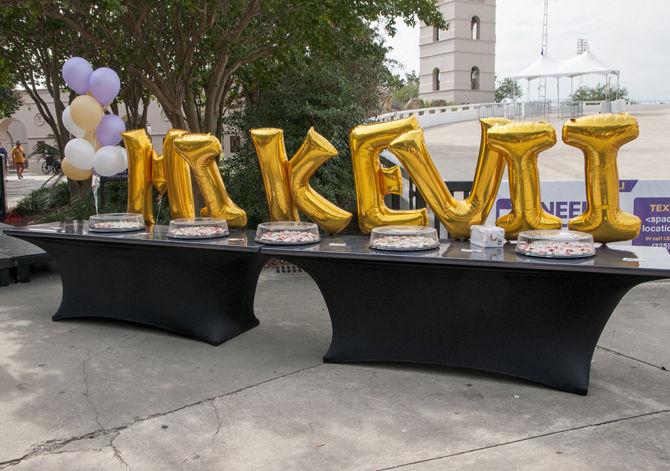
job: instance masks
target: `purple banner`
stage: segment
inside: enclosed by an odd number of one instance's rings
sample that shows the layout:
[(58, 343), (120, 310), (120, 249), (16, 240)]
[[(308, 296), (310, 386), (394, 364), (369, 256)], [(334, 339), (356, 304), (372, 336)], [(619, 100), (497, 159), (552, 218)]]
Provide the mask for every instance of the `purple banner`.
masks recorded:
[(630, 192), (634, 189), (638, 182), (638, 180), (620, 180), (619, 183), (619, 189), (621, 193), (625, 193)]
[(664, 197), (655, 198), (634, 198), (634, 214), (638, 216), (642, 221), (642, 225), (640, 234), (632, 243), (636, 245), (663, 247), (670, 250), (670, 198)]
[[(586, 210), (586, 201), (575, 201), (565, 200), (563, 201), (549, 201), (548, 203), (542, 202), (542, 207), (545, 211), (558, 217), (564, 220), (564, 225), (567, 225), (567, 220), (581, 215)], [(511, 210), (511, 199), (500, 198), (496, 204), (496, 219)]]

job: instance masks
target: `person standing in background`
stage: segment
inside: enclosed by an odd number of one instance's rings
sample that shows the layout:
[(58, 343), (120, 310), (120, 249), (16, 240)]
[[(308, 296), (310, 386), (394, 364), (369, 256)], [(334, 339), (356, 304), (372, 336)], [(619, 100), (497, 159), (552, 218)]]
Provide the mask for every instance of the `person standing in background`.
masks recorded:
[(17, 141), (15, 146), (12, 150), (12, 158), (16, 167), (17, 175), (19, 179), (23, 179), (23, 174), (25, 163), (25, 153), (23, 147), (20, 142)]

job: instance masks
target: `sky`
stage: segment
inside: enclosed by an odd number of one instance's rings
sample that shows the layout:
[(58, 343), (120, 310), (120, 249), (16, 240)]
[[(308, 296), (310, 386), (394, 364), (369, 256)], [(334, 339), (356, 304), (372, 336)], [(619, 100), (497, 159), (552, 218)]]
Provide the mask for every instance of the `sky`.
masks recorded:
[[(588, 38), (591, 52), (603, 62), (620, 70), (621, 85), (628, 89), (630, 97), (639, 100), (670, 100), (670, 0), (549, 0), (548, 39), (548, 56), (560, 60), (575, 56), (577, 38)], [(532, 63), (540, 55), (542, 23), (543, 0), (497, 0), (496, 19), (496, 75), (500, 78), (518, 73)], [(387, 44), (393, 48), (388, 57), (401, 63), (406, 71), (419, 70), (418, 26), (414, 28), (398, 23), (398, 33), (392, 38), (387, 38)], [(556, 99), (555, 79), (548, 79), (547, 88), (548, 98)], [(561, 97), (566, 98), (570, 91), (570, 79), (561, 79)], [(604, 81), (602, 77), (583, 78), (583, 85), (593, 85), (599, 81)], [(526, 91), (526, 80), (519, 82)], [(578, 86), (579, 79), (575, 79), (574, 86)]]

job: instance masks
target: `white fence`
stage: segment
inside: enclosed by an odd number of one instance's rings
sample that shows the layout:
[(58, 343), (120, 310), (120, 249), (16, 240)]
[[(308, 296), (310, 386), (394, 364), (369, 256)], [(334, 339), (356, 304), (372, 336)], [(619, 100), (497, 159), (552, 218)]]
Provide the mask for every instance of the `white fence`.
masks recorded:
[(388, 121), (415, 116), (422, 128), (452, 123), (492, 117), (502, 117), (515, 120), (539, 120), (553, 118), (569, 118), (592, 114), (605, 113), (619, 113), (625, 111), (629, 105), (636, 106), (634, 102), (629, 103), (622, 99), (614, 101), (579, 102), (573, 101), (547, 102), (522, 102), (488, 103), (460, 105), (442, 106), (398, 111), (383, 114), (371, 119), (375, 121)]

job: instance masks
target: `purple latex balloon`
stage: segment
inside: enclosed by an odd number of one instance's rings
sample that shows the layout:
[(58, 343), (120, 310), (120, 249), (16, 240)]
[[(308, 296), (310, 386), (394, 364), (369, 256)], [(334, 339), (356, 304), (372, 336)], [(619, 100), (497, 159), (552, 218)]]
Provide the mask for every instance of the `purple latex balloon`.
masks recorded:
[(102, 67), (97, 69), (91, 74), (89, 82), (89, 89), (94, 97), (96, 98), (101, 105), (105, 106), (111, 103), (118, 94), (120, 90), (120, 79), (114, 70), (106, 67)]
[(125, 123), (118, 115), (108, 114), (102, 118), (96, 129), (97, 142), (103, 146), (112, 146), (117, 144), (122, 140), (121, 133), (125, 131)]
[(72, 57), (64, 63), (62, 70), (62, 75), (65, 82), (71, 89), (80, 94), (86, 94), (89, 88), (89, 83), (93, 70), (91, 64), (81, 57)]

